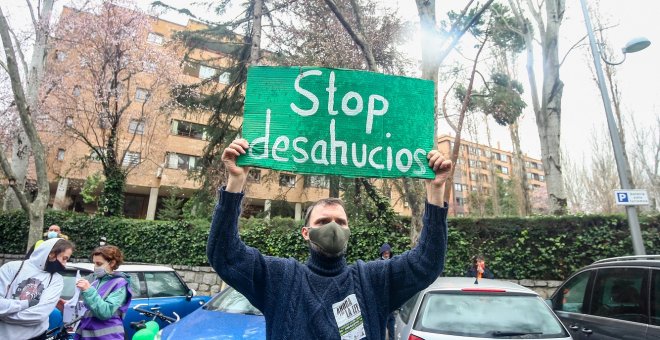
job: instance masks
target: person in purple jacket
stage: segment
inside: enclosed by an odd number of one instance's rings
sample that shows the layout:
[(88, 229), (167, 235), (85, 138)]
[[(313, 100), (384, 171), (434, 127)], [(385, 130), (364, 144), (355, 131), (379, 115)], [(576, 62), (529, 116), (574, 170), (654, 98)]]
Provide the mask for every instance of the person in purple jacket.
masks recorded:
[(427, 156), (429, 165), (436, 174), (434, 180), (426, 180), (426, 203), (421, 234), (415, 248), (387, 261), (359, 261), (348, 266), (345, 256), (350, 230), (347, 216), (341, 200), (335, 198), (321, 199), (308, 208), (301, 232), (303, 239), (309, 243), (310, 255), (305, 264), (295, 260), (262, 255), (259, 251), (244, 244), (238, 235), (238, 221), (248, 169), (237, 165), (235, 160), (249, 148), (248, 140), (236, 139), (223, 151), (222, 158), (229, 175), (226, 187), (219, 189), (219, 200), (214, 213), (207, 248), (207, 255), (210, 263), (222, 279), (241, 293), (265, 315), (267, 339), (384, 339), (386, 321), (389, 315), (417, 292), (431, 284), (443, 271), (447, 242), (447, 205), (443, 203), (444, 185), (453, 164), (434, 149)]

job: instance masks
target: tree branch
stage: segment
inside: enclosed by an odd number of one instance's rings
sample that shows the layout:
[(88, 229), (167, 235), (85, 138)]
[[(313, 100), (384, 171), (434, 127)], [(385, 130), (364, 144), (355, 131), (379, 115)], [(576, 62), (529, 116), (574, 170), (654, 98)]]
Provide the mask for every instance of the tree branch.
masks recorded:
[(490, 6), (494, 0), (488, 0), (484, 5), (474, 16), (461, 30), (458, 35), (452, 36), (452, 40), (450, 45), (438, 56), (437, 61), (438, 64), (441, 64), (444, 60), (455, 47), (458, 43), (462, 37), (467, 31), (471, 27), (479, 20), (482, 15)]
[[(344, 15), (338, 7), (334, 0), (325, 0), (325, 2), (333, 13), (340, 22), (355, 43), (359, 46), (363, 53), (364, 53), (368, 68), (371, 71), (377, 71), (377, 67), (371, 48), (367, 42), (362, 32), (354, 30), (350, 23), (349, 23)], [(358, 11), (360, 9), (354, 8), (354, 11)], [(491, 2), (494, 0), (490, 0)]]

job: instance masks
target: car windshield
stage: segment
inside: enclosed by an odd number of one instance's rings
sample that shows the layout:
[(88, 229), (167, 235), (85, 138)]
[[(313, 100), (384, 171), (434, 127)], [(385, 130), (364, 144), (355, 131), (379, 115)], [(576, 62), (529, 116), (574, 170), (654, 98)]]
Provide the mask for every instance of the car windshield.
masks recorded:
[(213, 311), (220, 311), (230, 313), (237, 313), (255, 315), (262, 315), (262, 313), (247, 300), (242, 294), (230, 287), (212, 299), (204, 308)]
[(504, 339), (511, 338), (538, 339), (564, 337), (568, 336), (558, 320), (552, 313), (543, 300), (536, 296), (530, 295), (516, 295), (501, 293), (454, 293), (436, 292), (426, 294), (415, 322), (413, 329), (426, 332), (463, 336)]

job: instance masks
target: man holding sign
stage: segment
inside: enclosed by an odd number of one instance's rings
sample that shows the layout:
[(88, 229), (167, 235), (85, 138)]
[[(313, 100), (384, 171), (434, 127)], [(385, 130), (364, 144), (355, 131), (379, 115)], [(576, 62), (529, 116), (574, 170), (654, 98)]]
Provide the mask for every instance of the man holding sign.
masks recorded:
[(237, 165), (236, 160), (250, 150), (250, 142), (238, 138), (223, 151), (222, 159), (229, 174), (227, 186), (219, 190), (219, 201), (214, 214), (207, 247), (208, 260), (223, 280), (247, 297), (265, 316), (268, 339), (384, 339), (386, 318), (412, 296), (432, 283), (443, 270), (447, 243), (447, 208), (443, 201), (444, 184), (449, 175), (452, 163), (435, 150), (428, 152), (425, 162), (433, 172), (435, 178), (426, 180), (427, 201), (423, 218), (424, 226), (416, 247), (388, 261), (359, 262), (347, 266), (345, 255), (350, 232), (348, 219), (341, 201), (333, 198), (321, 200), (308, 208), (301, 234), (309, 244), (310, 256), (305, 265), (293, 259), (265, 256), (255, 249), (247, 246), (239, 239), (238, 222), (248, 168)]

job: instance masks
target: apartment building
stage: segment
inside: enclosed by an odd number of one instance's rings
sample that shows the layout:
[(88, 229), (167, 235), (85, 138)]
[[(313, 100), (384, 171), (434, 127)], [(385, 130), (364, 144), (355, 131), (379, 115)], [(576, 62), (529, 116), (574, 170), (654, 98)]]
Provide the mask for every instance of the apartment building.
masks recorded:
[[(133, 85), (124, 87), (131, 101), (118, 131), (118, 144), (123, 150), (122, 166), (132, 168), (126, 180), (124, 213), (126, 217), (154, 219), (163, 200), (174, 192), (183, 199), (190, 197), (202, 185), (189, 177), (189, 172), (196, 171), (202, 153), (208, 142), (206, 124), (210, 115), (202, 113), (190, 115), (176, 108), (164, 111), (160, 105), (144, 105), (152, 100), (169, 97), (169, 88), (151, 88), (146, 85), (156, 77), (154, 65), (145, 59), (143, 70), (134, 75)], [(102, 172), (103, 168), (96, 154), (87, 143), (81, 142), (81, 135), (67, 133), (75, 127), (84, 126), (87, 140), (98, 134), (105, 134), (106, 130), (95, 130), (104, 123), (99, 117), (72, 113), (81, 109), (87, 95), (76, 77), (64, 77), (63, 86), (68, 96), (45, 101), (45, 106), (53, 108), (64, 103), (68, 105), (60, 120), (55, 121), (68, 129), (41, 132), (48, 150), (49, 178), (52, 196), (51, 203), (54, 208), (90, 212), (96, 211), (96, 204), (84, 204), (81, 191), (88, 177)], [(302, 175), (253, 168), (249, 174), (245, 211), (247, 215), (266, 214), (275, 209), (279, 214), (301, 219), (307, 206), (318, 199), (329, 196), (329, 182), (326, 176)], [(451, 201), (454, 216), (470, 213), (467, 202), (469, 192), (476, 190), (487, 193), (489, 189), (487, 178), (490, 174), (488, 164), (493, 164), (499, 177), (509, 180), (513, 165), (510, 152), (469, 142), (464, 140), (454, 180), (454, 191)], [(210, 79), (220, 87), (229, 82), (231, 75), (226, 67), (229, 57), (224, 44), (217, 42), (200, 46), (191, 52), (180, 46), (176, 51), (178, 60), (188, 60), (177, 70), (178, 82), (191, 84)], [(175, 32), (196, 30), (207, 28), (201, 23), (189, 19), (185, 26), (150, 16), (148, 31), (134, 44), (156, 54), (165, 54), (172, 44)], [(85, 65), (87, 60), (62, 46), (54, 46), (54, 52), (47, 64), (47, 68), (63, 68), (69, 73)], [(403, 215), (410, 215), (410, 210), (399, 192), (381, 180), (371, 180), (390, 199), (394, 210)], [(539, 188), (545, 186), (540, 160), (525, 157), (531, 188)], [(454, 138), (442, 135), (438, 140), (438, 148), (449, 156)], [(84, 14), (65, 7), (61, 20)], [(233, 124), (237, 128), (241, 121), (239, 116)]]
[[(478, 193), (483, 196), (493, 195), (493, 175), (505, 181), (510, 181), (514, 176), (514, 160), (512, 152), (503, 150), (498, 146), (494, 147), (471, 142), (466, 140), (461, 140), (459, 155), (455, 168), (452, 194), (450, 198), (450, 214), (454, 216), (464, 216), (470, 214), (470, 193)], [(542, 161), (533, 158), (523, 155), (529, 193), (546, 187)], [(454, 137), (442, 134), (438, 139), (438, 149), (447, 155), (451, 155), (454, 145)]]
[[(191, 115), (175, 108), (166, 112), (158, 105), (143, 105), (152, 101), (163, 103), (170, 92), (165, 88), (151, 90), (147, 85), (156, 77), (153, 63), (145, 61), (148, 67), (134, 74), (131, 86), (123, 86), (131, 102), (120, 125), (117, 144), (123, 153), (122, 166), (132, 168), (126, 180), (124, 213), (126, 217), (154, 219), (163, 200), (173, 192), (183, 199), (191, 196), (202, 185), (189, 177), (189, 172), (195, 171), (208, 140), (206, 125), (210, 115), (202, 113)], [(51, 203), (54, 208), (92, 213), (97, 209), (95, 203), (84, 204), (81, 192), (88, 177), (104, 171), (98, 156), (83, 139), (97, 138), (100, 145), (103, 141), (102, 135), (107, 134), (106, 130), (101, 129), (104, 121), (82, 106), (96, 93), (86, 94), (77, 77), (62, 76), (65, 96), (50, 99), (44, 104), (52, 110), (64, 105), (60, 119), (54, 119), (55, 124), (60, 124), (66, 129), (46, 131), (41, 134), (48, 150), (49, 178), (52, 196)], [(329, 196), (329, 182), (325, 176), (306, 176), (252, 168), (249, 175), (246, 213), (252, 215), (270, 211), (273, 204), (288, 205), (288, 216), (300, 219), (306, 206), (321, 198)], [(231, 74), (223, 67), (228, 63), (227, 44), (215, 43), (205, 44), (189, 52), (182, 46), (176, 50), (181, 61), (186, 53), (186, 61), (179, 70), (178, 81), (185, 84), (194, 84), (206, 79), (214, 80), (220, 88), (229, 81)], [(133, 43), (157, 54), (166, 54), (175, 32), (199, 30), (207, 27), (193, 20), (183, 25), (152, 17), (149, 21), (149, 32)], [(89, 61), (71, 48), (56, 45), (52, 57), (48, 60), (47, 67), (64, 69), (66, 76), (78, 68), (88, 65)], [(389, 193), (397, 212), (406, 213), (407, 206), (396, 192)], [(77, 16), (90, 14), (65, 8), (60, 20), (71, 20)], [(239, 117), (231, 124), (237, 128), (240, 124)]]

